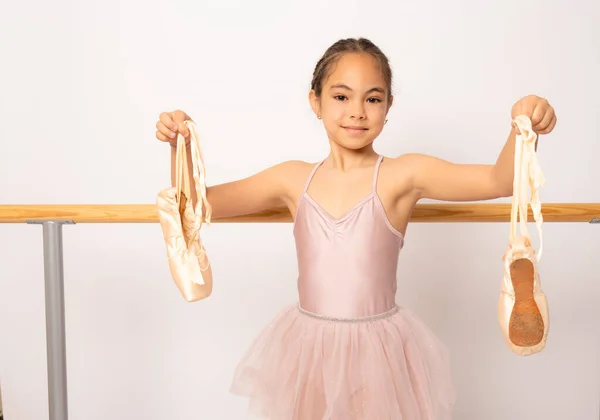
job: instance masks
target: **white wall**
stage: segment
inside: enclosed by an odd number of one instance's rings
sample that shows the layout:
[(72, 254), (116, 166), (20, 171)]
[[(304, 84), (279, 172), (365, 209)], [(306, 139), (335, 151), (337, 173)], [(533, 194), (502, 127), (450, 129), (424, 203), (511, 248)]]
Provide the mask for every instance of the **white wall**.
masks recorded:
[[(556, 108), (560, 123), (554, 133), (542, 140), (538, 154), (548, 182), (542, 193), (543, 202), (600, 202), (597, 124), (600, 107), (599, 5), (591, 0), (515, 1), (338, 1), (306, 0), (301, 2), (185, 1), (76, 1), (11, 2), (1, 13), (0, 203), (153, 203), (158, 190), (169, 185), (169, 147), (154, 140), (154, 123), (160, 111), (183, 108), (195, 118), (205, 141), (210, 183), (228, 182), (290, 157), (314, 162), (327, 154), (326, 138), (306, 101), (313, 66), (329, 44), (344, 36), (368, 36), (390, 56), (395, 72), (396, 101), (376, 150), (387, 155), (421, 151), (459, 162), (493, 162), (507, 137), (511, 103), (530, 92), (548, 97)], [(125, 419), (243, 419), (247, 402), (227, 393), (234, 366), (254, 337), (283, 305), (295, 300), (296, 264), (290, 224), (216, 224), (204, 231), (217, 282), (212, 298), (195, 304), (184, 303), (170, 279), (159, 224), (81, 225), (64, 227), (70, 418), (74, 420)], [(600, 387), (600, 269), (597, 256), (600, 228), (590, 224), (544, 224), (545, 250), (540, 269), (551, 307), (552, 327), (546, 351), (525, 359), (508, 352), (497, 325), (496, 308), (508, 231), (507, 224), (417, 224), (410, 227), (401, 257), (399, 302), (413, 308), (450, 347), (460, 396), (456, 420), (598, 420)], [(6, 420), (39, 420), (47, 417), (43, 268), (41, 226), (0, 225), (0, 377)]]

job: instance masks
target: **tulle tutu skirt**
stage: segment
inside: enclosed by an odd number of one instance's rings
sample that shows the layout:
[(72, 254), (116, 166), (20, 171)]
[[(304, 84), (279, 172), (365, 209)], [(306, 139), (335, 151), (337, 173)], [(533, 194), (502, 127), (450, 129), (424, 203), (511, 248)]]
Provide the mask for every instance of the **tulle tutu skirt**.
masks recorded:
[(400, 307), (390, 315), (376, 319), (352, 321), (328, 320), (308, 315), (294, 304), (284, 309), (256, 339), (238, 365), (234, 375), (231, 392), (249, 398), (249, 411), (260, 418), (278, 420), (450, 420), (455, 398), (447, 350), (423, 322), (406, 308)]

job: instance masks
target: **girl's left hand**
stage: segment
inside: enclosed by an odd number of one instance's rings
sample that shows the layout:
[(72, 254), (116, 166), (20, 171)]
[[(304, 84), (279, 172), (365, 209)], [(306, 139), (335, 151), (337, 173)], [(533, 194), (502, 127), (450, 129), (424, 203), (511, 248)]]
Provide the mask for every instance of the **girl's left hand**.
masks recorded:
[[(511, 115), (512, 119), (520, 115), (524, 115), (530, 118), (534, 132), (538, 134), (549, 134), (555, 127), (557, 120), (554, 109), (548, 102), (546, 99), (533, 95), (529, 95), (522, 98), (513, 105)], [(512, 124), (518, 134), (520, 134), (518, 127), (517, 127), (514, 122)]]

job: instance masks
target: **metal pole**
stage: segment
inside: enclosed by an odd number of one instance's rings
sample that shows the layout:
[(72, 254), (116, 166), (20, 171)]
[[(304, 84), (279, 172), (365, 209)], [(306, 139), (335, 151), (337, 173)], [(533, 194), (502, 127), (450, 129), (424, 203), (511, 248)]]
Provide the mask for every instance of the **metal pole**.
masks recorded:
[(66, 367), (66, 344), (64, 298), (63, 242), (62, 237), (62, 224), (73, 224), (73, 221), (55, 220), (30, 220), (27, 224), (43, 224), (43, 242), (45, 289), (46, 334), (47, 350), (48, 394), (49, 408), (49, 420), (68, 420), (67, 376)]

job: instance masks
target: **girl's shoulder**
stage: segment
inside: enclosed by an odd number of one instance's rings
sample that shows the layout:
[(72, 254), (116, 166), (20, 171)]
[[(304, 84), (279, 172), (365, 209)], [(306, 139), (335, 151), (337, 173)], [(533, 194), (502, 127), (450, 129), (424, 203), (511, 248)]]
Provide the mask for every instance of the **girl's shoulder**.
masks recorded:
[(380, 169), (380, 176), (385, 177), (391, 176), (397, 179), (399, 177), (411, 177), (415, 173), (424, 157), (426, 160), (426, 155), (423, 155), (415, 153), (408, 153), (390, 157), (384, 156)]
[(415, 182), (416, 175), (423, 155), (412, 153), (408, 153), (392, 157), (384, 157), (380, 167), (377, 181), (379, 194), (386, 197), (391, 201), (396, 202), (399, 198), (416, 199)]
[(288, 160), (276, 165), (277, 170), (273, 171), (272, 176), (276, 177), (290, 197), (297, 195), (298, 191), (303, 189), (313, 170), (319, 162), (308, 162), (300, 160)]
[(308, 162), (300, 160), (288, 160), (279, 164), (279, 174), (285, 176), (285, 178), (293, 179), (296, 178), (308, 177), (313, 169), (314, 169), (318, 162)]

